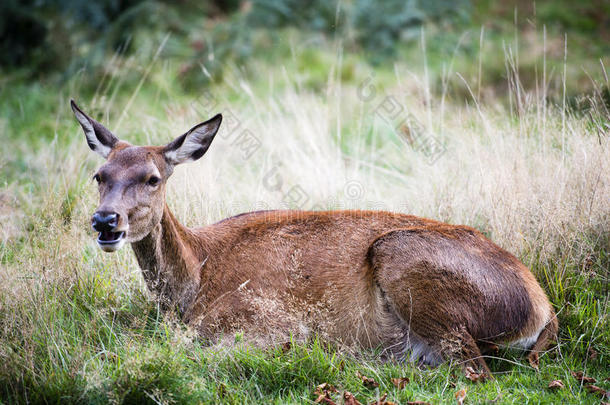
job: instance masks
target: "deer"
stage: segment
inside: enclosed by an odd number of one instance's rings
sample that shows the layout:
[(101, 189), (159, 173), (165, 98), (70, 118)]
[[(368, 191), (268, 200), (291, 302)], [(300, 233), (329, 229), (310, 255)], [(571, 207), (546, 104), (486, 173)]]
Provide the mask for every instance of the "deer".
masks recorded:
[(237, 333), (271, 343), (286, 339), (306, 339), (313, 336), (360, 350), (381, 349), (380, 355), (435, 366), (449, 360), (480, 373), (485, 378), (494, 378), (483, 355), (504, 345), (528, 351), (527, 360), (537, 371), (540, 353), (547, 349), (558, 334), (558, 320), (549, 299), (531, 271), (514, 256), (491, 241), (476, 229), (395, 212), (356, 210), (317, 211), (273, 210), (243, 213), (203, 227), (187, 228), (175, 218), (165, 200), (166, 185), (176, 165), (201, 159), (210, 146), (223, 120), (220, 114), (191, 128), (164, 146), (136, 146), (116, 137), (111, 131), (85, 113), (71, 100), (71, 107), (85, 135), (88, 147), (106, 160), (93, 177), (98, 183), (100, 202), (90, 221), (101, 250), (114, 253), (130, 242), (147, 287), (163, 304), (164, 310), (175, 309), (181, 320), (203, 337), (211, 340)]

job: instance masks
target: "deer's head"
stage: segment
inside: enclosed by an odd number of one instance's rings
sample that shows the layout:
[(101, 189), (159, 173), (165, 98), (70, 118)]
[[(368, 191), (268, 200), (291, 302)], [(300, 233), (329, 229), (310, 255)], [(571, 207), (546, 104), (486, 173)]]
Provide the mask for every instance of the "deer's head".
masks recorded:
[(99, 233), (97, 243), (103, 251), (112, 252), (121, 248), (125, 242), (136, 242), (147, 236), (160, 221), (164, 210), (166, 181), (172, 173), (175, 165), (201, 158), (210, 145), (221, 124), (222, 116), (219, 114), (207, 121), (197, 125), (165, 146), (135, 146), (119, 139), (106, 128), (81, 110), (72, 100), (71, 107), (85, 134), (88, 146), (107, 160), (93, 176), (99, 185), (100, 203), (91, 220), (93, 229)]

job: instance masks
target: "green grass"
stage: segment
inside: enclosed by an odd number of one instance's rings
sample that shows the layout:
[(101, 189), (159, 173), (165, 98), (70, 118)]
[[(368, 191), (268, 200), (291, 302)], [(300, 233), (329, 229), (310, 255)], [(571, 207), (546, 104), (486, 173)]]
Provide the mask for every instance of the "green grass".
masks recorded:
[[(386, 393), (393, 402), (455, 403), (455, 392), (467, 388), (466, 403), (599, 403), (600, 397), (590, 393), (570, 373), (582, 371), (610, 391), (610, 335), (609, 296), (610, 260), (608, 134), (602, 130), (610, 118), (592, 89), (607, 87), (600, 70), (591, 73), (591, 82), (578, 94), (583, 66), (600, 65), (597, 56), (577, 47), (566, 71), (567, 97), (590, 99), (590, 108), (562, 107), (562, 86), (548, 77), (549, 98), (535, 96), (542, 77), (538, 39), (523, 47), (524, 90), (528, 95), (524, 110), (517, 115), (509, 98), (502, 41), (511, 41), (513, 32), (492, 32), (483, 50), (481, 96), (473, 98), (455, 71), (478, 93), (479, 33), (469, 38), (451, 66), (446, 59), (459, 36), (431, 30), (434, 38), (427, 41), (427, 66), (419, 44), (406, 45), (399, 53), (405, 60), (391, 66), (369, 66), (358, 52), (337, 53), (337, 42), (325, 41), (303, 49), (290, 50), (301, 34), (288, 31), (271, 60), (252, 58), (246, 75), (235, 65), (224, 65), (223, 79), (209, 85), (184, 89), (179, 80), (179, 59), (161, 58), (138, 86), (158, 44), (151, 44), (152, 53), (109, 63), (107, 77), (87, 70), (67, 81), (0, 80), (0, 126), (3, 144), (0, 159), (0, 402), (13, 403), (313, 403), (317, 384), (328, 383), (339, 389), (331, 398), (340, 404), (343, 390), (351, 392), (364, 405)], [(90, 177), (101, 162), (90, 153), (67, 104), (71, 96), (113, 129), (133, 143), (164, 143), (204, 118), (188, 106), (207, 89), (219, 99), (218, 110), (231, 111), (264, 142), (261, 152), (246, 160), (226, 140), (218, 139), (201, 163), (176, 170), (167, 198), (179, 218), (187, 224), (206, 224), (245, 210), (259, 202), (279, 208), (283, 194), (267, 190), (261, 185), (270, 161), (280, 161), (285, 185), (300, 185), (309, 192), (310, 203), (383, 207), (476, 227), (516, 255), (534, 272), (559, 314), (560, 334), (558, 345), (543, 355), (539, 373), (530, 368), (520, 352), (503, 352), (488, 360), (496, 380), (476, 384), (466, 379), (457, 364), (446, 364), (434, 369), (418, 368), (410, 363), (380, 362), (373, 353), (353, 353), (316, 339), (289, 347), (252, 348), (239, 341), (210, 345), (182, 324), (174, 313), (160, 314), (129, 248), (114, 255), (101, 254), (90, 236), (88, 218), (98, 199)], [(358, 100), (357, 87), (372, 74), (380, 98), (393, 94), (448, 147), (445, 157), (429, 166), (424, 156), (402, 144), (399, 136), (375, 121), (375, 104)], [(347, 180), (360, 182), (366, 194), (362, 200), (346, 202), (343, 188)], [(375, 378), (379, 388), (365, 388), (356, 373)], [(393, 377), (408, 377), (410, 382), (400, 391), (390, 382)], [(560, 70), (564, 55), (554, 55), (548, 69)], [(550, 391), (548, 382), (559, 379), (566, 385), (563, 390)]]

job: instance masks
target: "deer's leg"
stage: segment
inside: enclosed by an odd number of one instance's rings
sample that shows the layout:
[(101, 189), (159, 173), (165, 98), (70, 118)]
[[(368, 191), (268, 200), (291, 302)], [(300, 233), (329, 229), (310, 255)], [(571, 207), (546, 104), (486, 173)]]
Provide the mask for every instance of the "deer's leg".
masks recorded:
[(473, 373), (480, 374), (482, 379), (494, 378), (483, 356), (479, 347), (471, 335), (464, 326), (447, 326), (442, 328), (437, 324), (430, 322), (424, 322), (422, 323), (415, 321), (410, 326), (412, 332), (419, 331), (416, 339), (412, 339), (410, 343), (411, 351), (411, 359), (421, 364), (432, 365), (438, 365), (442, 360), (453, 359), (458, 361), (462, 369), (467, 373)]
[(469, 367), (476, 373), (481, 373), (483, 379), (489, 379), (493, 378), (490, 370), (487, 365), (485, 360), (480, 350), (472, 336), (467, 332), (465, 328), (461, 328), (456, 334), (461, 349), (459, 353), (455, 353), (453, 356), (460, 360), (462, 368), (468, 372), (470, 372)]
[(529, 363), (534, 369), (538, 370), (539, 366), (539, 353), (543, 351), (556, 339), (558, 331), (558, 321), (555, 315), (546, 325), (538, 337), (536, 341), (530, 350), (530, 352), (527, 357)]

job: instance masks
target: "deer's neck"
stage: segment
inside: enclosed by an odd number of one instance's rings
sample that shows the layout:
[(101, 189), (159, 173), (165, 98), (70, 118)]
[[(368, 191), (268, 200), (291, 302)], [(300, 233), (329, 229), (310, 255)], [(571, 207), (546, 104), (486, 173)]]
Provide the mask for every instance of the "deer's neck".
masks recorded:
[(201, 270), (207, 258), (207, 253), (202, 240), (190, 230), (179, 223), (165, 204), (162, 220), (148, 236), (137, 242), (131, 244), (149, 289), (157, 293), (164, 309), (175, 305), (183, 315), (195, 298), (200, 282)]

